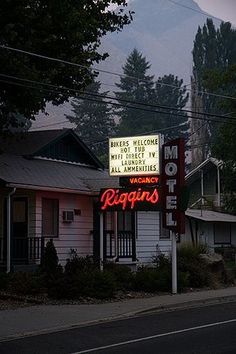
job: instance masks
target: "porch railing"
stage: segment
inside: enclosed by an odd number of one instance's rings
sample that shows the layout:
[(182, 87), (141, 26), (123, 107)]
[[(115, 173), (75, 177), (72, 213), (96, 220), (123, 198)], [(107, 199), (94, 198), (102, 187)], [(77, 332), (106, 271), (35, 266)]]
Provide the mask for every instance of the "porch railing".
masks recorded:
[(134, 249), (133, 245), (134, 241), (133, 236), (133, 232), (129, 231), (118, 232), (118, 257), (121, 258), (130, 258), (134, 256)]
[[(13, 264), (26, 264), (37, 263), (41, 260), (46, 243), (50, 238), (38, 237), (18, 237), (11, 240), (11, 260)], [(0, 237), (0, 263), (6, 262), (6, 243), (5, 245), (6, 240)]]
[[(134, 258), (135, 256), (135, 246), (134, 233), (131, 231), (126, 231), (118, 232), (117, 246), (115, 240), (114, 231), (112, 230), (107, 230), (105, 231), (104, 232), (104, 257), (109, 259), (110, 258), (115, 258), (113, 257), (122, 258)], [(116, 246), (117, 248), (117, 253), (116, 250)]]

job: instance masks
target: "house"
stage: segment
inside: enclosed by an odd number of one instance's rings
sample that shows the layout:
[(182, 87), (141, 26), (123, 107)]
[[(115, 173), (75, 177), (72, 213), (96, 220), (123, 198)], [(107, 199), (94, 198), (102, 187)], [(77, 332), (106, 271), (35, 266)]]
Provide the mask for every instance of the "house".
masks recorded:
[(1, 139), (0, 168), (0, 217), (2, 221), (0, 228), (0, 263), (4, 268), (24, 269), (39, 263), (47, 240), (53, 239), (58, 255), (60, 263), (64, 264), (69, 257), (71, 250), (75, 250), (79, 256), (93, 255), (97, 257), (127, 264), (149, 263), (160, 251), (169, 252), (170, 244), (168, 233), (160, 231), (160, 212), (106, 212), (103, 216), (103, 238), (101, 243), (100, 230), (100, 211), (97, 206), (98, 196), (101, 188), (116, 187), (120, 184), (117, 178), (111, 178), (101, 163), (82, 141), (74, 131), (70, 129), (59, 130), (37, 131)]
[(218, 247), (223, 247), (236, 246), (236, 215), (231, 215), (225, 212), (223, 206), (222, 180), (221, 173), (222, 162), (210, 157), (186, 175), (186, 182), (190, 190), (190, 195), (189, 208), (185, 211), (186, 223), (186, 230), (185, 235), (182, 235), (181, 242), (190, 241), (196, 243), (206, 243), (211, 251)]

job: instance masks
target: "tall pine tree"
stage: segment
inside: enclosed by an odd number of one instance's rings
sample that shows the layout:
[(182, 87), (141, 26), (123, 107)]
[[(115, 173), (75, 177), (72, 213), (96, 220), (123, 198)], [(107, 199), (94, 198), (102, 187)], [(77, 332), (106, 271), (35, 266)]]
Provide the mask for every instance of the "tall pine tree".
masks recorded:
[[(160, 77), (155, 83), (154, 78), (146, 73), (150, 69), (150, 65), (146, 60), (141, 53), (134, 49), (128, 57), (123, 69), (123, 75), (120, 80), (120, 84), (116, 84), (120, 91), (116, 92), (117, 100), (122, 99), (130, 101), (134, 103), (127, 103), (120, 101), (124, 106), (118, 112), (118, 116), (120, 117), (119, 134), (124, 135), (144, 134), (150, 132), (154, 132), (163, 131), (167, 139), (175, 138), (186, 133), (187, 129), (187, 114), (180, 111), (186, 104), (188, 100), (188, 94), (186, 94), (186, 89), (183, 85), (183, 81), (171, 74)], [(174, 110), (170, 109), (165, 109), (158, 107), (159, 105), (176, 108)], [(135, 104), (136, 102), (145, 104), (144, 106)], [(172, 129), (167, 129), (172, 126), (176, 127)], [(131, 108), (136, 106), (138, 109)], [(151, 112), (148, 111), (150, 108)]]
[(188, 117), (187, 113), (183, 112), (182, 110), (186, 105), (190, 96), (186, 92), (186, 88), (183, 84), (183, 80), (171, 74), (159, 77), (155, 85), (155, 91), (154, 102), (158, 105), (169, 107), (169, 109), (157, 109), (164, 112), (156, 115), (153, 121), (153, 128), (157, 130), (161, 123), (161, 128), (166, 140), (169, 140), (177, 138), (181, 136), (187, 136), (188, 126)]
[[(135, 48), (128, 57), (123, 68), (123, 75), (120, 79), (120, 83), (115, 84), (120, 89), (115, 93), (117, 100), (122, 99), (147, 104), (153, 101), (154, 87), (153, 76), (146, 74), (150, 67), (150, 66), (145, 57)], [(131, 135), (143, 133), (152, 129), (152, 122), (153, 113), (148, 112), (140, 109), (133, 109), (129, 107), (131, 106), (139, 108), (141, 106), (134, 103), (125, 103), (121, 101), (123, 107), (117, 111), (117, 114), (120, 119), (119, 130), (119, 135)]]
[[(212, 19), (208, 19), (202, 28), (199, 27), (195, 38), (193, 52), (192, 97), (192, 110), (219, 114), (225, 114), (226, 110), (218, 105), (220, 99), (216, 96), (206, 94), (206, 78), (209, 71), (216, 69), (222, 72), (230, 65), (236, 62), (236, 48), (235, 44), (236, 40), (236, 30), (234, 30), (229, 22), (222, 22), (219, 28), (216, 29)], [(197, 133), (192, 137), (192, 145), (200, 144), (200, 147), (193, 151), (193, 159), (197, 165), (208, 156), (210, 152), (210, 144), (207, 148), (204, 142), (214, 141), (218, 129), (220, 125), (209, 120), (203, 129), (199, 129), (202, 125), (202, 121), (192, 120), (192, 131)], [(218, 87), (214, 92), (218, 94), (223, 94), (222, 88)]]
[[(112, 109), (104, 97), (109, 93), (107, 92), (100, 93), (100, 82), (95, 82), (88, 86), (84, 94), (79, 98), (73, 100), (72, 105), (74, 115), (67, 116), (70, 122), (76, 125), (75, 129), (77, 133), (98, 157), (106, 164), (107, 162), (108, 142), (108, 138), (115, 135), (116, 127), (112, 114)], [(88, 90), (89, 95), (85, 95)], [(94, 94), (94, 96), (90, 95)]]

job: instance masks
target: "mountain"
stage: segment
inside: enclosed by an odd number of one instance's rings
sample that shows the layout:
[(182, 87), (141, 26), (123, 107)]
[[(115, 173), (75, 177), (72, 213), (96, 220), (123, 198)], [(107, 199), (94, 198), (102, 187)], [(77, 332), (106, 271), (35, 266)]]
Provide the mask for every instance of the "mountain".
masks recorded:
[[(206, 21), (207, 16), (201, 13), (201, 9), (194, 0), (176, 0), (172, 2), (171, 0), (129, 0), (128, 9), (135, 12), (132, 23), (120, 32), (107, 35), (102, 41), (100, 52), (109, 52), (109, 57), (104, 62), (99, 64), (98, 68), (104, 70), (118, 73), (122, 73), (122, 68), (128, 55), (135, 47), (144, 54), (151, 65), (150, 74), (154, 74), (156, 78), (170, 73), (184, 79), (185, 84), (189, 85), (192, 67), (192, 55), (193, 43), (198, 26), (202, 26)], [(64, 113), (69, 114), (70, 106), (66, 104), (62, 106), (56, 107), (48, 105), (49, 116), (40, 114), (33, 124), (33, 128), (45, 126), (48, 124), (55, 124), (49, 128), (58, 128), (57, 123), (65, 120)], [(114, 83), (120, 81), (118, 77), (111, 74), (102, 73), (98, 76), (102, 84), (102, 90), (115, 90), (117, 89), (103, 84), (114, 85)], [(69, 122), (65, 123), (61, 123), (59, 127), (70, 126)], [(220, 24), (220, 20), (213, 20), (216, 25)]]
[[(134, 47), (143, 53), (151, 65), (150, 71), (157, 77), (167, 74), (173, 74), (183, 78), (185, 83), (189, 85), (192, 66), (192, 56), (193, 42), (199, 25), (202, 26), (206, 21), (207, 16), (201, 13), (200, 7), (192, 0), (177, 0), (173, 2), (168, 0), (129, 0), (128, 9), (135, 12), (133, 22), (121, 32), (107, 35), (102, 42), (101, 50), (109, 52), (109, 58), (104, 62), (100, 64), (100, 69), (118, 72), (122, 72), (121, 68), (124, 64), (127, 57)], [(101, 74), (100, 79), (107, 83), (112, 83), (118, 79), (113, 76), (108, 74)], [(214, 20), (217, 25), (222, 21), (220, 21)]]

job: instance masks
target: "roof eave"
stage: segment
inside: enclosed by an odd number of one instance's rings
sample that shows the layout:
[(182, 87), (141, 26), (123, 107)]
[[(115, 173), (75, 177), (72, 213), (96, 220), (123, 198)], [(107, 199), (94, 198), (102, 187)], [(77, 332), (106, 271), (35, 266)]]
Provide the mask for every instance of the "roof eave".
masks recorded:
[(63, 193), (77, 194), (93, 196), (98, 196), (100, 192), (96, 191), (86, 191), (77, 189), (63, 188), (58, 187), (42, 186), (26, 184), (16, 183), (8, 183), (7, 182), (6, 187), (16, 188), (33, 190), (40, 191), (47, 191)]

